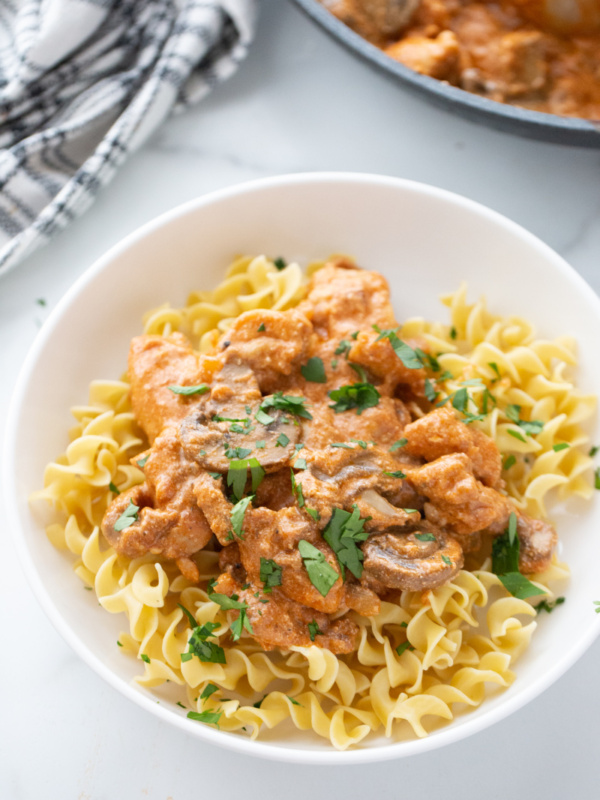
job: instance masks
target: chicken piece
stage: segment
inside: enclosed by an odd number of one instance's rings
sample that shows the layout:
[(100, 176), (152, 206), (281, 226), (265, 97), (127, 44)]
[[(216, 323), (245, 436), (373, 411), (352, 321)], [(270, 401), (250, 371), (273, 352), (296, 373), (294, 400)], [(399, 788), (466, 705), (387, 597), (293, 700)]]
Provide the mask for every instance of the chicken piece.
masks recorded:
[(409, 24), (419, 4), (419, 0), (324, 0), (324, 3), (334, 15), (360, 35), (376, 44), (384, 42), (399, 35)]
[(495, 442), (481, 431), (461, 421), (450, 408), (444, 407), (434, 410), (405, 427), (403, 435), (408, 441), (404, 448), (405, 452), (429, 461), (454, 453), (464, 453), (470, 459), (475, 477), (489, 487), (498, 488), (501, 484), (501, 457)]
[[(356, 647), (358, 631), (358, 626), (348, 618), (331, 621), (327, 615), (290, 600), (280, 589), (274, 588), (269, 595), (259, 594), (260, 586), (251, 586), (245, 589), (228, 574), (221, 574), (215, 586), (215, 591), (230, 596), (235, 593), (242, 602), (248, 604), (246, 612), (252, 628), (254, 637), (264, 650), (286, 649), (292, 646), (308, 647), (314, 644), (337, 654), (352, 652)], [(318, 625), (318, 632), (313, 642), (310, 637), (309, 624), (314, 622)]]
[(186, 417), (200, 401), (200, 395), (184, 396), (173, 393), (168, 387), (174, 385), (197, 386), (210, 379), (210, 373), (206, 370), (202, 358), (193, 352), (190, 342), (181, 334), (175, 333), (166, 338), (159, 336), (140, 336), (133, 339), (130, 347), (128, 365), (128, 374), (131, 385), (131, 401), (135, 417), (152, 443), (167, 424), (172, 424)]
[[(277, 472), (266, 475), (258, 487), (255, 492), (255, 505), (258, 507), (265, 507), (277, 511), (294, 505), (295, 503), (290, 476), (290, 470), (285, 468)], [(297, 459), (292, 459), (293, 463)]]
[(377, 586), (410, 591), (422, 591), (442, 585), (459, 572), (463, 564), (463, 556), (461, 546), (455, 539), (423, 522), (414, 532), (399, 534), (385, 533), (372, 536), (363, 544), (364, 564), (363, 580), (368, 585), (371, 581)]
[[(230, 362), (216, 375), (209, 400), (183, 420), (180, 427), (180, 437), (185, 454), (197, 462), (204, 470), (224, 473), (228, 471), (232, 458), (237, 460), (248, 457), (256, 458), (266, 471), (275, 471), (288, 463), (294, 453), (294, 446), (298, 441), (300, 429), (292, 415), (276, 408), (268, 408), (268, 415), (273, 421), (265, 425), (258, 421), (256, 416), (260, 406), (268, 399), (262, 397), (254, 373), (247, 366)], [(234, 455), (242, 451), (244, 456)]]
[(243, 313), (232, 324), (219, 343), (226, 363), (245, 364), (253, 370), (261, 390), (265, 394), (271, 393), (279, 389), (282, 376), (289, 376), (305, 361), (312, 334), (312, 326), (303, 314), (296, 310), (291, 310), (284, 312), (260, 309)]
[[(137, 558), (147, 553), (160, 554), (169, 559), (176, 559), (183, 574), (194, 582), (199, 579), (198, 569), (189, 557), (206, 545), (213, 534), (202, 512), (195, 503), (194, 482), (200, 472), (198, 466), (183, 457), (175, 427), (166, 428), (156, 440), (143, 469), (146, 479), (144, 484), (134, 487), (115, 498), (107, 510), (102, 522), (102, 531), (106, 539), (117, 551), (131, 558)], [(132, 502), (139, 510), (131, 518), (131, 524), (119, 531), (117, 523)]]
[(385, 48), (385, 53), (392, 58), (419, 73), (453, 84), (457, 84), (459, 79), (461, 62), (461, 49), (456, 36), (452, 31), (444, 30), (434, 38), (418, 35), (409, 35)]
[(201, 472), (194, 483), (193, 491), (195, 500), (205, 517), (212, 531), (221, 545), (226, 546), (233, 540), (231, 518), (233, 506), (224, 495), (222, 477), (214, 478), (206, 472)]
[(512, 0), (518, 9), (523, 12), (524, 16), (534, 22), (537, 26), (564, 36), (571, 36), (575, 34), (591, 34), (595, 31), (600, 30), (600, 5), (597, 0), (548, 0)]
[(487, 529), (494, 533), (500, 533), (505, 526), (513, 507), (507, 498), (495, 490), (485, 486), (475, 478), (470, 458), (462, 452), (443, 456), (421, 467), (407, 469), (407, 479), (419, 493), (427, 498), (424, 509), (427, 520), (437, 526), (459, 537)]
[(552, 554), (558, 540), (556, 532), (550, 524), (538, 519), (534, 519), (518, 511), (518, 519), (517, 532), (520, 544), (519, 563), (519, 571), (524, 574), (541, 573), (550, 566)]
[(488, 41), (485, 48), (480, 48), (472, 52), (471, 59), (487, 94), (496, 95), (502, 99), (512, 99), (544, 90), (547, 82), (550, 57), (550, 50), (548, 38), (539, 31), (517, 30), (497, 36)]

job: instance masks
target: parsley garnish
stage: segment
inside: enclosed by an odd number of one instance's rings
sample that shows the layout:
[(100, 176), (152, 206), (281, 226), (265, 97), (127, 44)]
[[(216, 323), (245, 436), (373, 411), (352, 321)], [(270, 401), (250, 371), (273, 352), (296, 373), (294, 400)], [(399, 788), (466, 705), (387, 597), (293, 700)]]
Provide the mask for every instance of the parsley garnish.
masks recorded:
[(315, 521), (319, 521), (321, 517), (319, 511), (315, 509), (305, 508), (305, 510)]
[(352, 444), (344, 443), (330, 443), (329, 445), (330, 447), (346, 449), (350, 449), (354, 450), (355, 449)]
[(600, 446), (592, 446), (590, 449), (588, 454), (590, 457), (594, 457), (597, 453), (600, 448)]
[(508, 419), (516, 424), (524, 430), (528, 435), (537, 435), (543, 430), (544, 424), (543, 422), (536, 420), (525, 421), (520, 418), (521, 405), (511, 404), (506, 407), (505, 413)]
[(219, 691), (219, 687), (212, 683), (208, 683), (207, 685), (200, 695), (201, 700), (207, 699), (213, 694), (217, 691)]
[(148, 655), (143, 653), (143, 654), (140, 655), (140, 658), (146, 663), (150, 664), (151, 662), (151, 661)]
[(552, 448), (554, 452), (559, 452), (565, 449), (567, 449), (571, 446), (567, 443), (562, 442), (564, 443), (559, 443), (555, 444)]
[(390, 448), (390, 452), (393, 452), (403, 447), (408, 443), (408, 439), (403, 437), (395, 442)]
[(415, 538), (420, 541), (424, 542), (431, 541), (437, 541), (435, 536), (431, 533), (427, 532), (428, 533), (415, 533)]
[(213, 724), (219, 729), (219, 721), (222, 715), (222, 711), (214, 712), (206, 711), (200, 712), (188, 711), (187, 718), (195, 720), (201, 722), (209, 724)]
[(338, 361), (337, 359), (333, 359), (331, 362), (331, 367), (334, 371), (337, 367)]
[(349, 336), (354, 340), (356, 340), (358, 336), (359, 332), (358, 330), (356, 331), (355, 331)]
[(121, 493), (117, 486), (111, 481), (109, 484), (109, 488), (112, 493), (117, 494), (117, 495)]
[(396, 649), (396, 653), (400, 656), (407, 650), (413, 651), (415, 649), (414, 646), (413, 647), (407, 639), (406, 641), (400, 644)]
[(123, 644), (118, 640), (117, 639), (117, 644), (119, 647), (123, 647)]
[(361, 519), (358, 507), (354, 504), (352, 513), (337, 507), (333, 509), (332, 516), (323, 532), (323, 538), (330, 546), (336, 555), (344, 580), (346, 566), (357, 579), (361, 578), (363, 570), (363, 554), (357, 543), (367, 540), (368, 532), (363, 530), (364, 524), (368, 519)]
[(320, 629), (316, 621), (313, 618), (313, 622), (308, 623), (309, 636), (311, 641), (314, 642), (317, 635), (323, 635), (323, 633)]
[(594, 484), (596, 489), (600, 489), (600, 468), (595, 469), (594, 478)]
[(292, 469), (290, 470), (291, 474), (291, 478), (292, 490), (297, 502), (299, 507), (302, 508), (305, 506), (305, 500), (303, 495), (302, 484), (295, 481), (295, 476)]
[(547, 600), (545, 599), (536, 605), (534, 607), (537, 612), (544, 611), (550, 613), (559, 605), (563, 604), (567, 598), (564, 597), (558, 597), (553, 600)]
[(260, 572), (259, 576), (264, 585), (264, 592), (271, 592), (273, 587), (280, 586), (282, 583), (282, 567), (272, 560), (261, 557), (260, 560)]
[(519, 432), (512, 429), (507, 429), (507, 433), (523, 443), (526, 443), (526, 440), (524, 436)]
[(215, 602), (224, 610), (230, 610), (235, 609), (240, 611), (238, 618), (231, 624), (230, 628), (235, 642), (240, 638), (243, 628), (253, 635), (253, 630), (246, 613), (248, 606), (245, 602), (239, 601), (235, 595), (231, 597), (223, 594), (216, 593), (212, 593), (209, 599)]
[(494, 371), (497, 376), (497, 380), (501, 378), (501, 376), (497, 363), (493, 362), (488, 362), (488, 366)]
[(188, 650), (181, 654), (181, 661), (184, 662), (191, 660), (195, 655), (201, 662), (208, 663), (226, 663), (225, 653), (222, 647), (215, 643), (206, 641), (209, 637), (214, 637), (213, 631), (220, 627), (218, 623), (208, 622), (201, 626), (198, 626), (191, 614), (182, 606), (178, 604), (181, 609), (185, 612), (192, 625), (192, 632), (188, 644)]
[(492, 552), (492, 571), (497, 574), (505, 588), (513, 595), (521, 600), (547, 593), (545, 591), (537, 587), (519, 572), (519, 555), (520, 545), (517, 533), (517, 517), (515, 512), (511, 512), (507, 529), (501, 536), (494, 538)]
[(445, 555), (442, 555), (441, 557), (443, 562), (448, 566), (453, 566), (453, 563), (450, 558)]
[(389, 476), (393, 478), (397, 478), (402, 479), (406, 478), (406, 474), (404, 473), (400, 470), (396, 471), (384, 471), (383, 474)]
[(300, 540), (298, 546), (299, 551), (311, 582), (320, 594), (325, 597), (340, 576), (334, 568), (327, 561), (323, 553), (309, 542), (305, 540)]
[(438, 398), (439, 392), (435, 389), (433, 384), (429, 378), (425, 378), (425, 385), (424, 389), (426, 398), (433, 403)]
[(281, 271), (282, 270), (287, 266), (287, 262), (281, 257), (280, 257), (273, 259), (273, 262), (276, 268)]
[(306, 470), (307, 468), (307, 463), (305, 459), (303, 458), (298, 458), (295, 462), (293, 466), (295, 469), (302, 470)]
[[(306, 399), (302, 397), (293, 395), (283, 395), (282, 392), (276, 392), (274, 395), (266, 397), (261, 404), (256, 415), (257, 421), (267, 425), (274, 421), (274, 418), (269, 416), (264, 410), (271, 408), (279, 409), (302, 418), (308, 419), (312, 419), (312, 415), (305, 407)], [(259, 419), (259, 415), (262, 411), (262, 418)], [(264, 421), (264, 418), (268, 418), (268, 422)]]
[(236, 501), (242, 498), (247, 478), (247, 469), (250, 468), (252, 483), (252, 492), (254, 493), (264, 478), (265, 472), (256, 458), (252, 458), (248, 460), (241, 460), (231, 461), (227, 475), (227, 486), (232, 488), (232, 492)]
[(38, 298), (36, 301), (39, 306), (44, 307), (47, 305), (47, 301), (43, 298)]
[(139, 467), (142, 468), (145, 466), (150, 456), (149, 452), (147, 455), (140, 459), (136, 462)]
[(221, 473), (217, 472), (211, 472), (210, 470), (207, 474), (216, 480), (221, 478), (222, 477)]
[(125, 510), (116, 521), (114, 525), (114, 530), (119, 532), (131, 526), (138, 518), (137, 511), (138, 513), (140, 507), (134, 504), (130, 498), (128, 507)]
[(347, 358), (350, 350), (352, 346), (347, 340), (342, 340), (334, 352), (335, 355), (343, 355)]
[(330, 398), (335, 401), (334, 404), (329, 406), (337, 413), (341, 413), (356, 408), (358, 416), (368, 408), (378, 405), (380, 397), (380, 393), (372, 384), (363, 382), (345, 385), (328, 393)]
[(255, 449), (265, 449), (266, 445), (266, 444), (265, 440), (260, 440), (255, 442)]
[(505, 459), (502, 465), (502, 469), (506, 471), (507, 470), (511, 468), (516, 462), (516, 458), (513, 454), (509, 454)]
[(239, 447), (232, 448), (226, 444), (225, 447), (225, 454), (228, 459), (238, 459), (236, 460), (245, 459), (253, 451), (249, 448)]
[(454, 340), (457, 338), (457, 331), (455, 327), (453, 326), (451, 326), (449, 334), (451, 339)]
[(595, 611), (595, 613), (600, 613), (600, 601), (593, 601), (595, 606), (596, 606)]
[(286, 447), (289, 443), (290, 439), (289, 438), (285, 433), (281, 433), (277, 439), (276, 442), (276, 447)]
[(177, 701), (176, 704), (180, 707), (185, 710), (187, 707), (184, 705), (179, 701)]
[(296, 700), (293, 698), (289, 696), (286, 696), (289, 701), (294, 705), (302, 707), (302, 704), (301, 704)]
[(364, 441), (363, 440), (351, 439), (351, 441), (357, 444), (362, 448), (360, 449), (367, 449), (368, 444)]
[(191, 386), (171, 385), (167, 386), (174, 394), (187, 396), (199, 394), (200, 395), (204, 394), (210, 390), (210, 387), (206, 384), (201, 384), (197, 385)]
[(266, 329), (264, 323), (262, 323), (258, 326), (257, 331), (260, 332), (264, 332)]
[(381, 331), (377, 326), (373, 326), (379, 334), (376, 340), (377, 341), (387, 338), (395, 352), (406, 368), (411, 369), (419, 369), (424, 366), (416, 351), (398, 337), (395, 330), (387, 330)]
[(308, 360), (306, 365), (301, 366), (301, 373), (306, 380), (310, 382), (321, 383), (326, 383), (326, 375), (324, 365), (322, 359), (318, 357), (313, 357)]
[(238, 501), (234, 506), (231, 512), (231, 520), (233, 532), (238, 538), (243, 539), (244, 535), (242, 529), (244, 517), (247, 509), (253, 498), (253, 494)]

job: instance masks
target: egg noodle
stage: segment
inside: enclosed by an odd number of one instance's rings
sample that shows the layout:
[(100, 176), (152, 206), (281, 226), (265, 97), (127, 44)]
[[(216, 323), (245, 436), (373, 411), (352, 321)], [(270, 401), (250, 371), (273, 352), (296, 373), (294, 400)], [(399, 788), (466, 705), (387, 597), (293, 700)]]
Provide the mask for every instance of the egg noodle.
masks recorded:
[[(116, 493), (143, 482), (144, 476), (129, 460), (148, 445), (131, 411), (128, 382), (95, 380), (91, 383), (89, 404), (72, 409), (76, 422), (67, 451), (46, 467), (43, 490), (35, 494), (53, 504), (57, 520), (46, 529), (52, 544), (76, 555), (74, 570), (108, 613), (125, 613), (129, 627), (114, 645), (139, 660), (145, 672), (135, 681), (148, 689), (169, 681), (180, 689), (181, 715), (191, 710), (226, 731), (237, 731), (252, 738), (288, 719), (300, 730), (311, 730), (342, 751), (378, 730), (393, 738), (422, 737), (466, 708), (478, 706), (494, 687), (507, 688), (516, 677), (510, 667), (528, 645), (537, 623), (533, 604), (509, 595), (487, 562), (477, 571), (461, 570), (449, 583), (428, 592), (403, 592), (399, 604), (382, 601), (380, 614), (370, 619), (349, 612), (360, 629), (358, 649), (352, 654), (339, 656), (316, 646), (266, 652), (248, 635), (232, 642), (228, 613), (210, 599), (206, 583), (219, 575), (218, 553), (206, 548), (195, 556), (202, 577), (199, 586), (190, 584), (169, 560), (150, 554), (132, 561), (106, 545), (99, 528), (104, 512)], [(468, 395), (481, 407), (484, 391), (493, 394), (494, 408), (474, 424), (495, 440), (504, 458), (503, 480), (516, 504), (534, 516), (545, 516), (547, 501), (552, 495), (590, 497), (593, 490), (588, 438), (579, 425), (594, 413), (595, 398), (576, 391), (568, 372), (575, 365), (574, 342), (564, 337), (551, 341), (536, 339), (532, 324), (518, 317), (503, 318), (490, 314), (484, 300), (468, 305), (465, 286), (442, 300), (450, 308), (450, 325), (410, 318), (402, 328), (402, 337), (422, 337), (437, 356), (444, 380), (435, 381), (443, 399), (468, 382)], [(211, 352), (232, 319), (247, 309), (265, 308), (284, 310), (297, 304), (305, 295), (307, 279), (299, 266), (261, 257), (237, 259), (228, 269), (226, 279), (212, 292), (193, 292), (184, 308), (161, 307), (144, 316), (144, 333), (164, 335), (181, 330), (202, 353)], [(191, 634), (190, 622), (178, 604), (192, 613), (199, 627), (211, 621), (221, 626), (213, 634), (225, 653), (226, 663), (203, 663), (197, 657), (181, 662)], [(531, 418), (545, 423), (539, 435), (525, 437), (506, 411), (512, 403), (531, 410)], [(568, 577), (568, 568), (554, 559), (546, 573), (532, 577), (551, 603), (556, 596), (550, 586)], [(322, 264), (311, 264), (309, 274)]]

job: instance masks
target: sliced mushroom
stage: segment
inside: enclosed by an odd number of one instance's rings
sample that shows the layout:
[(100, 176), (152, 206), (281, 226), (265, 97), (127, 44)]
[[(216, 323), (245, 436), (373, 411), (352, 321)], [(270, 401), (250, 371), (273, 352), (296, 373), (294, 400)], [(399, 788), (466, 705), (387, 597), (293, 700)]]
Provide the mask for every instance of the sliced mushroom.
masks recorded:
[(372, 489), (367, 489), (360, 494), (357, 499), (357, 505), (362, 518), (370, 518), (365, 524), (365, 529), (369, 531), (385, 531), (389, 532), (399, 529), (405, 528), (415, 522), (415, 518), (420, 521), (420, 515), (408, 512), (391, 504), (380, 494)]
[(463, 555), (460, 545), (451, 537), (440, 531), (435, 531), (425, 523), (419, 530), (404, 534), (385, 533), (372, 536), (363, 544), (364, 564), (363, 580), (368, 586), (370, 579), (388, 588), (415, 591), (421, 591), (437, 587), (451, 579), (463, 566)]
[(206, 404), (185, 418), (180, 426), (179, 435), (185, 454), (205, 470), (224, 473), (228, 470), (232, 459), (256, 458), (267, 472), (272, 472), (287, 464), (294, 452), (294, 445), (298, 442), (300, 429), (292, 415), (279, 409), (269, 408), (268, 415), (273, 421), (266, 424), (260, 422), (259, 408), (266, 399), (262, 397), (252, 370), (243, 364), (227, 363), (215, 378), (210, 397)]

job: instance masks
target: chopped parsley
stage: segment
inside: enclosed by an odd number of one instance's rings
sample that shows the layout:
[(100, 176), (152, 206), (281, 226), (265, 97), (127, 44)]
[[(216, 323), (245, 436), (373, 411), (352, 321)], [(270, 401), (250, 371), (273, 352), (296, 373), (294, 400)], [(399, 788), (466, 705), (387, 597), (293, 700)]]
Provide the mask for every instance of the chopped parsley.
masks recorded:
[(547, 593), (536, 586), (519, 572), (519, 556), (520, 544), (517, 532), (517, 517), (515, 512), (511, 512), (507, 529), (501, 536), (494, 538), (492, 550), (492, 570), (498, 577), (507, 590), (514, 596), (520, 599), (525, 599)]
[(367, 540), (368, 532), (363, 529), (365, 522), (371, 518), (361, 519), (358, 507), (354, 504), (352, 513), (340, 508), (334, 508), (331, 518), (323, 532), (323, 538), (330, 546), (336, 555), (344, 581), (346, 566), (357, 579), (361, 578), (363, 570), (363, 553), (357, 543)]
[(333, 359), (331, 362), (331, 367), (334, 371), (337, 368), (338, 360), (339, 359)]
[(497, 363), (493, 362), (488, 362), (488, 366), (494, 371), (497, 377), (497, 379), (501, 379), (501, 376)]
[(595, 488), (600, 490), (600, 468), (595, 469), (594, 478), (594, 482)]
[(448, 556), (444, 555), (441, 556), (443, 562), (448, 566), (453, 566), (453, 562), (452, 561)]
[(298, 546), (299, 551), (311, 582), (320, 594), (325, 597), (340, 576), (337, 572), (328, 562), (322, 552), (309, 542), (305, 540), (300, 540)]
[(457, 331), (455, 327), (453, 325), (450, 329), (449, 333), (450, 337), (452, 340), (456, 340), (457, 338)]
[(117, 495), (121, 493), (117, 486), (111, 481), (109, 484), (109, 489), (112, 493), (117, 494)]
[(257, 331), (260, 332), (264, 332), (266, 329), (264, 323), (262, 323), (258, 326)]
[(356, 409), (358, 415), (368, 408), (378, 405), (380, 397), (378, 390), (370, 383), (361, 382), (361, 383), (348, 384), (343, 386), (338, 389), (332, 390), (328, 393), (329, 397), (334, 400), (334, 404), (329, 406), (337, 413), (342, 413), (352, 409)]
[(355, 331), (349, 336), (354, 340), (356, 340), (358, 336), (359, 332), (358, 330), (356, 331)]
[(396, 471), (384, 471), (383, 474), (389, 476), (393, 478), (397, 478), (402, 479), (406, 478), (406, 474), (404, 473), (400, 470)]
[(276, 442), (276, 447), (285, 447), (289, 444), (290, 440), (288, 436), (284, 433), (281, 433), (277, 439)]
[(424, 542), (433, 541), (437, 541), (436, 536), (433, 534), (428, 532), (426, 533), (415, 533), (415, 538), (420, 541)]
[(349, 366), (354, 370), (358, 377), (361, 382), (366, 382), (367, 378), (366, 372), (364, 368), (360, 364), (354, 363), (349, 363)]
[(543, 421), (535, 420), (526, 421), (521, 419), (520, 414), (522, 407), (516, 404), (511, 404), (506, 407), (505, 412), (508, 419), (523, 429), (525, 433), (532, 436), (539, 434), (543, 429), (544, 425)]
[(571, 446), (567, 443), (563, 442), (564, 443), (559, 443), (555, 444), (552, 448), (554, 452), (559, 452), (565, 449), (567, 449)]
[(357, 444), (362, 448), (360, 449), (367, 449), (368, 446), (366, 442), (362, 440), (352, 439), (351, 438), (351, 442), (353, 442)]
[(558, 597), (553, 600), (548, 600), (544, 599), (536, 605), (534, 607), (537, 612), (544, 611), (550, 613), (559, 605), (563, 604), (567, 598), (564, 597)]
[(293, 470), (290, 470), (291, 476), (292, 491), (295, 497), (299, 507), (302, 508), (305, 506), (305, 499), (303, 495), (302, 484), (297, 482), (294, 474)]
[(219, 687), (209, 682), (200, 695), (200, 699), (203, 700), (207, 699), (213, 694), (217, 691), (219, 691)]
[(595, 606), (596, 606), (595, 611), (595, 613), (600, 613), (600, 601), (593, 601)]
[(179, 701), (177, 701), (176, 704), (177, 705), (183, 709), (184, 709), (188, 708)]
[(219, 721), (222, 715), (222, 711), (213, 712), (209, 711), (198, 712), (192, 711), (188, 711), (187, 718), (197, 721), (209, 724), (213, 724), (219, 729)]
[(307, 463), (305, 459), (306, 458), (298, 458), (295, 462), (293, 466), (295, 469), (302, 470), (306, 470), (307, 468)]
[(231, 512), (231, 517), (232, 531), (238, 538), (242, 539), (244, 538), (243, 529), (243, 522), (246, 511), (254, 496), (250, 495), (238, 501), (234, 506)]
[(283, 270), (287, 266), (287, 262), (281, 257), (280, 257), (273, 259), (273, 263), (275, 266), (279, 271)]
[(390, 448), (390, 452), (393, 452), (403, 447), (408, 443), (408, 439), (403, 437), (395, 442)]
[(211, 472), (210, 470), (207, 474), (216, 480), (221, 478), (222, 477), (221, 473), (217, 472)]
[(265, 472), (256, 458), (250, 458), (252, 459), (232, 460), (227, 473), (227, 486), (231, 488), (234, 497), (237, 501), (241, 499), (244, 493), (247, 477), (247, 470), (250, 468), (252, 482), (252, 492), (254, 493), (264, 478)]
[(306, 365), (301, 366), (301, 374), (308, 382), (322, 383), (326, 383), (326, 375), (324, 365), (322, 359), (318, 357), (313, 357), (308, 360)]
[(343, 339), (338, 346), (334, 352), (335, 355), (343, 355), (347, 358), (350, 350), (352, 346), (348, 341)]
[[(123, 644), (118, 640), (117, 639), (117, 644), (119, 647), (123, 647)], [(87, 588), (86, 586), (85, 588)]]
[(309, 636), (311, 641), (314, 642), (317, 635), (321, 635), (324, 633), (320, 629), (316, 621), (313, 618), (313, 622), (308, 623)]
[(260, 560), (260, 580), (264, 583), (264, 592), (271, 592), (273, 587), (280, 586), (282, 583), (282, 567), (272, 560), (261, 557)]
[(140, 655), (140, 658), (146, 663), (150, 664), (151, 662), (151, 661), (148, 655), (144, 653)]
[(259, 440), (255, 442), (255, 449), (265, 449), (266, 445), (266, 444), (265, 440)]
[(182, 606), (178, 604), (181, 609), (185, 612), (192, 626), (192, 632), (188, 644), (188, 650), (181, 654), (181, 661), (184, 662), (191, 660), (195, 655), (201, 662), (208, 663), (216, 663), (225, 664), (226, 660), (225, 653), (222, 647), (213, 642), (208, 642), (207, 639), (215, 637), (213, 631), (220, 627), (218, 623), (208, 622), (201, 626), (198, 625), (192, 615)]
[(275, 394), (264, 398), (256, 415), (257, 422), (267, 425), (275, 420), (267, 413), (265, 409), (272, 408), (278, 409), (299, 417), (311, 420), (313, 415), (305, 408), (306, 399), (300, 396), (292, 395), (283, 395), (282, 392), (276, 392)]
[(315, 521), (319, 521), (321, 517), (319, 511), (316, 509), (305, 508), (305, 510)]
[(293, 698), (289, 696), (286, 696), (289, 701), (294, 705), (302, 707), (302, 704), (301, 704), (296, 700)]
[(373, 326), (379, 334), (376, 340), (377, 341), (387, 338), (398, 357), (406, 368), (411, 369), (421, 369), (423, 364), (416, 351), (398, 337), (395, 330), (387, 330), (381, 331), (378, 326)]
[(192, 386), (170, 385), (168, 387), (174, 394), (186, 396), (197, 395), (201, 395), (207, 393), (211, 388), (206, 384), (200, 384)]
[(140, 459), (136, 462), (139, 467), (142, 468), (145, 466), (150, 456), (149, 452), (147, 455)]
[(600, 446), (592, 446), (589, 451), (588, 455), (591, 457), (594, 457), (598, 452), (600, 448)]
[(251, 423), (251, 419), (247, 418), (242, 420), (242, 424), (236, 421), (230, 425), (230, 431), (234, 433), (239, 433), (245, 435), (247, 435), (253, 431), (254, 427)]
[(355, 450), (353, 449), (355, 449), (352, 444), (336, 442), (328, 444), (330, 447)]
[(413, 651), (415, 649), (413, 645), (412, 646), (408, 640), (406, 640), (406, 641), (400, 644), (396, 649), (396, 653), (400, 656), (407, 650)]
[(47, 302), (45, 298), (38, 298), (36, 301), (36, 302), (39, 306), (44, 307), (47, 305)]
[(526, 440), (524, 436), (519, 432), (512, 429), (507, 429), (507, 433), (523, 443), (526, 443)]
[(516, 462), (516, 458), (513, 454), (509, 454), (505, 459), (502, 465), (502, 469), (506, 471), (510, 469)]
[(243, 628), (245, 628), (249, 633), (253, 634), (253, 630), (246, 613), (248, 606), (245, 602), (239, 601), (235, 595), (231, 597), (223, 594), (215, 593), (210, 594), (210, 600), (216, 603), (224, 610), (240, 610), (238, 618), (231, 624), (230, 629), (235, 642), (240, 638)]
[(426, 398), (431, 402), (435, 402), (439, 394), (439, 392), (435, 389), (433, 384), (429, 378), (425, 378), (425, 384), (424, 389)]
[(468, 401), (470, 399), (466, 388), (461, 388), (455, 392), (452, 398), (452, 406), (460, 412), (464, 413), (467, 409)]
[(139, 511), (140, 507), (134, 504), (130, 498), (129, 505), (116, 521), (114, 525), (114, 530), (119, 532), (131, 526), (138, 518), (137, 512)]
[(232, 448), (226, 444), (225, 447), (225, 454), (228, 459), (235, 460), (245, 459), (252, 451), (251, 449), (238, 446), (239, 447)]

